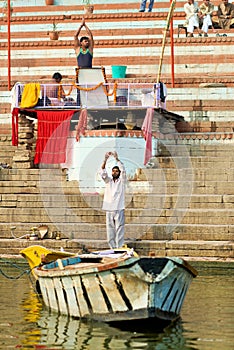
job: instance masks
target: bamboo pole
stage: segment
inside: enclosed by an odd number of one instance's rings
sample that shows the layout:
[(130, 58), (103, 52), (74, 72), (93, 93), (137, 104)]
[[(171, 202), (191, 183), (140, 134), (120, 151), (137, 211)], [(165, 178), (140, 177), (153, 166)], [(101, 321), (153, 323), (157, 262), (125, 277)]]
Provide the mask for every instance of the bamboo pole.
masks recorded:
[(173, 15), (174, 10), (176, 2), (176, 0), (172, 0), (168, 14), (166, 22), (166, 24), (163, 37), (161, 53), (160, 58), (158, 72), (157, 79), (157, 83), (159, 83), (161, 75), (162, 66), (164, 53), (167, 32), (169, 29), (170, 22)]
[[(171, 87), (173, 88), (175, 87), (174, 72), (174, 38), (173, 31), (174, 33), (173, 26), (173, 16), (171, 16), (170, 25), (170, 33), (171, 49), (171, 61), (170, 59), (171, 63)], [(170, 4), (172, 1), (174, 0), (170, 0)]]

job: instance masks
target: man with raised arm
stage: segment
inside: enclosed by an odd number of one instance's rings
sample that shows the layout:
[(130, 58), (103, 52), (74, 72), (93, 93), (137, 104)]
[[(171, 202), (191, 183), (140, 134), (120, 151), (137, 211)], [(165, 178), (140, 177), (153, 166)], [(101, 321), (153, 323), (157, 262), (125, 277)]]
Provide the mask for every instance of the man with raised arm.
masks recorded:
[[(101, 167), (100, 174), (102, 178), (105, 183), (105, 190), (102, 209), (106, 211), (106, 222), (107, 238), (109, 246), (113, 249), (122, 247), (124, 243), (124, 236), (125, 214), (125, 194), (126, 176), (126, 172), (123, 163), (119, 160), (117, 152), (107, 152)], [(117, 165), (112, 168), (112, 177), (109, 177), (106, 169), (106, 165), (107, 161), (112, 155), (116, 159)]]
[[(93, 36), (91, 31), (88, 27), (85, 22), (85, 21), (84, 17), (80, 26), (75, 34), (74, 39), (74, 47), (77, 57), (77, 61), (79, 69), (80, 68), (92, 68), (93, 52), (94, 43)], [(85, 28), (88, 35), (89, 36), (82, 36), (79, 40), (79, 35), (83, 27)]]

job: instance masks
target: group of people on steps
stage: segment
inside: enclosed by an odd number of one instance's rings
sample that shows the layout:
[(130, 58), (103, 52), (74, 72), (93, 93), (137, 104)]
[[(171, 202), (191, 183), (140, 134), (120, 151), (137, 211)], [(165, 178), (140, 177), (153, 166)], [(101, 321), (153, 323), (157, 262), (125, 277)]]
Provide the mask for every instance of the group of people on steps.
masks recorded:
[(210, 0), (203, 0), (202, 4), (199, 6), (198, 2), (193, 0), (187, 0), (187, 2), (184, 6), (184, 10), (186, 15), (186, 20), (185, 25), (187, 28), (188, 36), (193, 37), (194, 30), (197, 29), (198, 33), (198, 36), (202, 36), (207, 37), (209, 28), (212, 28), (215, 32), (214, 26), (215, 22), (220, 28), (228, 30), (234, 23), (234, 5), (227, 0), (223, 0), (218, 6), (217, 11), (214, 11), (214, 6)]

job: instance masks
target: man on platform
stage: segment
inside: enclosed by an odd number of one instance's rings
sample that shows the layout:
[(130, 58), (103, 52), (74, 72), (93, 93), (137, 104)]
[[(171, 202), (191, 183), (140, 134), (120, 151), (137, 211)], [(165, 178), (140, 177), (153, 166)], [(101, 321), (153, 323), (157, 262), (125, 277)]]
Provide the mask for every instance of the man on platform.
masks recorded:
[[(80, 26), (75, 34), (74, 39), (74, 46), (77, 57), (77, 61), (79, 69), (80, 68), (92, 68), (93, 52), (94, 43), (93, 36), (91, 31), (88, 27), (85, 22), (85, 21), (84, 17)], [(79, 35), (83, 27), (85, 28), (87, 33), (90, 36), (82, 36), (79, 40)]]
[[(126, 176), (126, 172), (123, 163), (119, 160), (117, 152), (107, 152), (99, 173), (106, 184), (102, 209), (106, 211), (106, 220), (107, 238), (109, 245), (112, 249), (117, 248), (121, 248), (124, 243), (124, 236), (125, 214), (125, 194)], [(114, 156), (118, 164), (112, 168), (112, 177), (109, 177), (106, 168), (106, 163), (110, 156)]]

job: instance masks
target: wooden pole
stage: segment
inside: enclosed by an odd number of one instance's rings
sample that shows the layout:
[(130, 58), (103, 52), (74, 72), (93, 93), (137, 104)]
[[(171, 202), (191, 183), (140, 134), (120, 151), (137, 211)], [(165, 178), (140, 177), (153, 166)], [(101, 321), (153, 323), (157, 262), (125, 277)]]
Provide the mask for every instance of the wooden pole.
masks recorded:
[(166, 24), (163, 37), (161, 53), (160, 58), (158, 72), (157, 79), (157, 83), (159, 83), (161, 75), (162, 66), (164, 53), (165, 46), (166, 40), (166, 36), (169, 29), (170, 22), (173, 15), (174, 10), (176, 2), (176, 0), (172, 0), (171, 3), (167, 18), (166, 23)]

